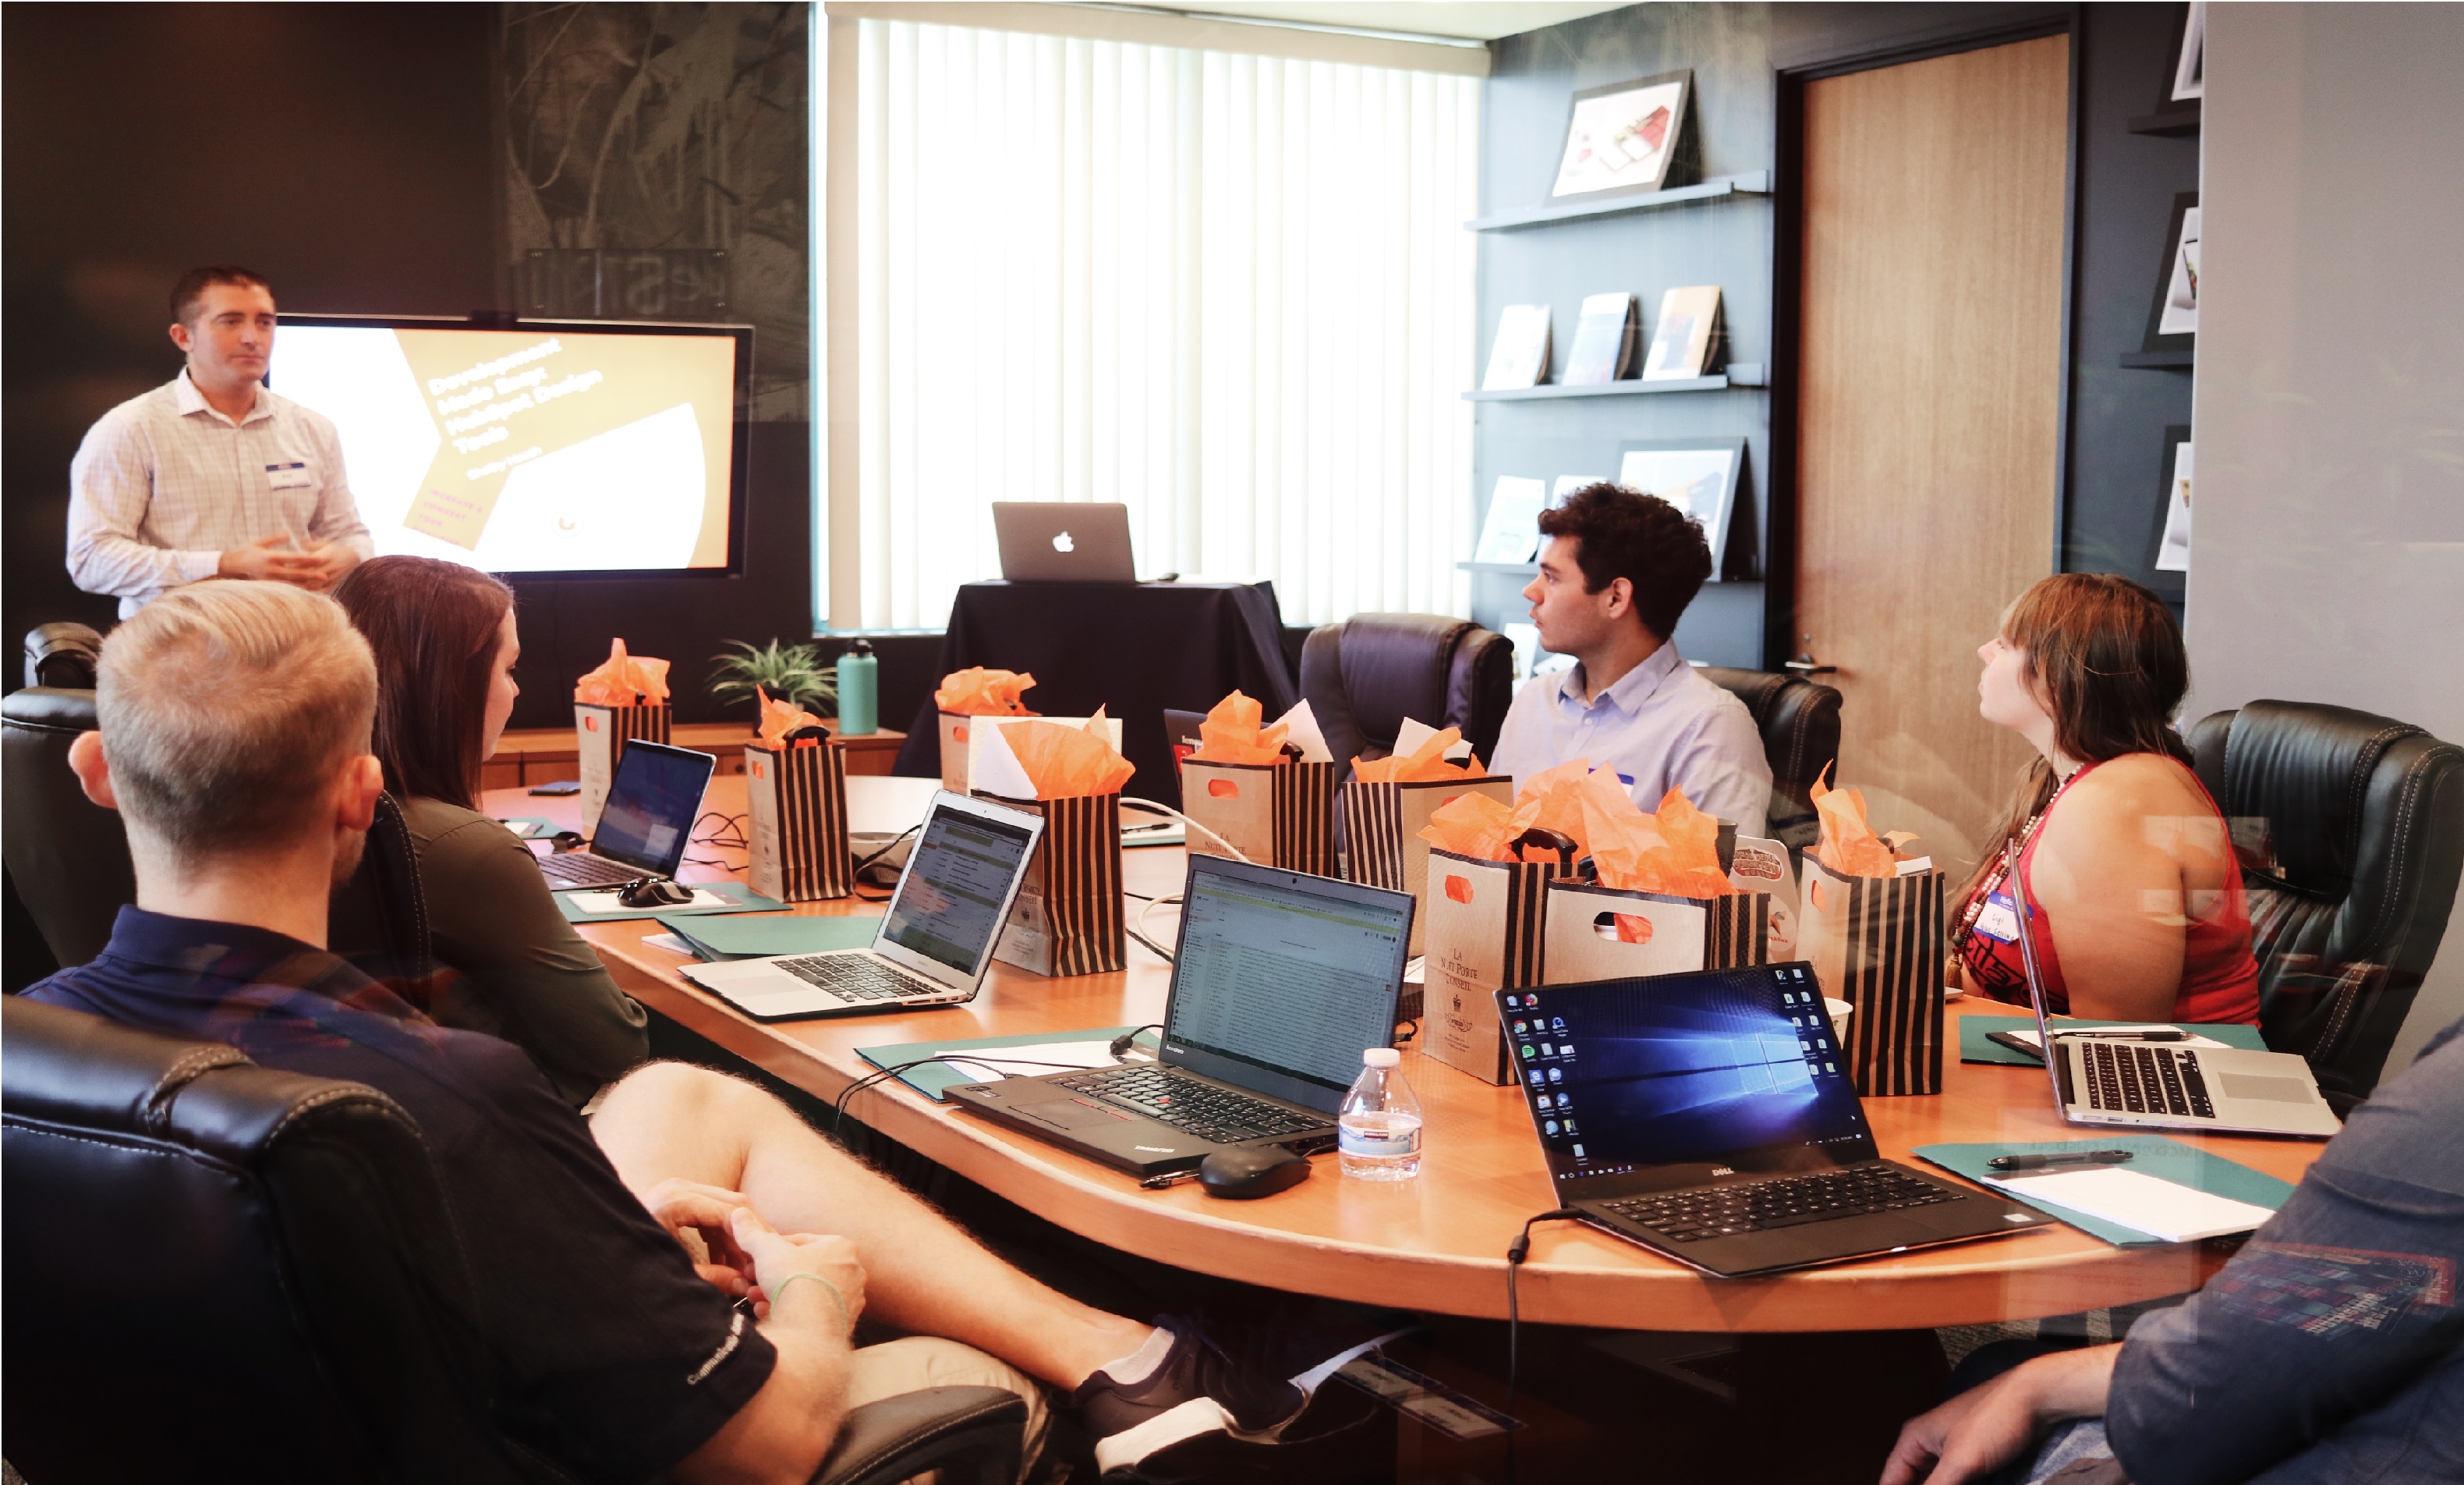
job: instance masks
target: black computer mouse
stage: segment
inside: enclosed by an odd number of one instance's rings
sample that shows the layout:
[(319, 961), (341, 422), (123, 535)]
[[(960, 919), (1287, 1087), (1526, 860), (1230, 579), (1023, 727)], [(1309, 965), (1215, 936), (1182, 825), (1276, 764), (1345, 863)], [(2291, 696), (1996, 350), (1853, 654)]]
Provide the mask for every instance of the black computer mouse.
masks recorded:
[(1309, 1177), (1311, 1169), (1308, 1159), (1281, 1147), (1268, 1145), (1220, 1150), (1205, 1157), (1198, 1170), (1198, 1182), (1209, 1196), (1230, 1199), (1256, 1199), (1287, 1189)]
[(676, 883), (662, 879), (641, 878), (627, 883), (618, 889), (619, 901), (627, 907), (649, 907), (688, 904), (693, 900), (692, 891)]

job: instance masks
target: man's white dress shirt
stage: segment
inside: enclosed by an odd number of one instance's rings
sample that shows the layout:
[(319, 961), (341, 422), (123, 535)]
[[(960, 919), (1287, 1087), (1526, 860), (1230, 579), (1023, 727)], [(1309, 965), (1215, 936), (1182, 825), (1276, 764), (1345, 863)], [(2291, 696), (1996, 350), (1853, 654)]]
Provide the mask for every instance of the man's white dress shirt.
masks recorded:
[(1630, 779), (1629, 792), (1643, 811), (1655, 811), (1668, 788), (1677, 787), (1698, 809), (1736, 824), (1741, 835), (1760, 837), (1764, 831), (1772, 778), (1761, 738), (1744, 702), (1686, 665), (1673, 644), (1665, 644), (1588, 703), (1585, 699), (1582, 665), (1529, 680), (1518, 692), (1502, 728), (1490, 769), (1521, 780), (1578, 757)]
[(332, 421), (258, 385), (253, 410), (236, 424), (213, 409), (184, 369), (176, 380), (110, 410), (90, 430), (72, 463), (66, 564), (75, 584), (84, 591), (117, 595), (123, 619), (169, 588), (215, 575), (222, 553), (283, 531), (302, 549), (332, 541), (368, 559), (375, 549), (348, 488), (339, 436)]

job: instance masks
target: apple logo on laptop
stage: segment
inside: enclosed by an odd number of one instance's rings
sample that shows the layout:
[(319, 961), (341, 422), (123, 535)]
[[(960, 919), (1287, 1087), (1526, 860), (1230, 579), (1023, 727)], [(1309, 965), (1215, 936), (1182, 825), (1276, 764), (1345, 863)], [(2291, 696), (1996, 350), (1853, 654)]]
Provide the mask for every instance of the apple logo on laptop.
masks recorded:
[(1070, 535), (1066, 529), (1052, 537), (1052, 545), (1057, 552), (1069, 553), (1074, 549), (1074, 543)]

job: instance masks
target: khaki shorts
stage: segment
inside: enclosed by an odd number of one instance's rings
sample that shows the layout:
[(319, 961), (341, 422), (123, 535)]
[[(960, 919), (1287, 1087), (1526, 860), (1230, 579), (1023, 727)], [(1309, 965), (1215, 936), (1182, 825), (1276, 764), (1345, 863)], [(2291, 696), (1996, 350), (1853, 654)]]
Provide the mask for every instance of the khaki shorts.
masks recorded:
[(1034, 1465), (1044, 1442), (1049, 1417), (1041, 1386), (1029, 1376), (991, 1356), (963, 1343), (933, 1337), (913, 1336), (859, 1348), (852, 1353), (846, 1406), (850, 1407), (927, 1387), (959, 1385), (1004, 1387), (1020, 1396), (1026, 1404), (1027, 1415), (1023, 1432), (1023, 1474)]

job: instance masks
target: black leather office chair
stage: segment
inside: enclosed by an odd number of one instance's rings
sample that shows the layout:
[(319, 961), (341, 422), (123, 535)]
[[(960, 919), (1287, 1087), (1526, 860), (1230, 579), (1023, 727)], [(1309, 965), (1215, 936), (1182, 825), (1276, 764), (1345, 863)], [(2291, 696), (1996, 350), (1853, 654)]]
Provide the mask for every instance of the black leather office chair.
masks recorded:
[(2260, 978), (2262, 1030), (2270, 1048), (2305, 1056), (2330, 1103), (2343, 1113), (2370, 1094), (2441, 941), (2464, 869), (2464, 751), (2408, 723), (2335, 706), (2260, 699), (2204, 719), (2189, 733), (2199, 776), (2233, 826), (2247, 887)]
[(122, 824), (117, 812), (91, 804), (68, 767), (67, 755), (76, 736), (96, 726), (93, 690), (32, 686), (0, 698), (0, 848), (11, 880), (57, 964), (88, 964), (107, 941), (120, 907), (135, 899), (135, 884)]
[(1767, 825), (1771, 837), (1799, 854), (1817, 840), (1818, 827), (1810, 793), (1812, 785), (1836, 764), (1839, 747), (1841, 694), (1835, 689), (1793, 675), (1705, 666), (1701, 673), (1745, 702), (1761, 736), (1774, 782)]
[(1348, 778), (1352, 760), (1389, 757), (1403, 720), (1410, 717), (1435, 727), (1458, 726), (1484, 763), (1490, 759), (1512, 695), (1512, 648), (1509, 640), (1466, 620), (1438, 615), (1370, 613), (1315, 629), (1305, 641), (1299, 683), (1339, 768), (1338, 784)]
[(55, 622), (38, 626), (23, 638), (25, 686), (91, 690), (96, 682), (96, 668), (102, 640), (102, 633), (80, 622)]
[[(4, 1120), (6, 1345), (11, 1363), (3, 1421), (11, 1460), (35, 1485), (154, 1479), (268, 1482), (561, 1481), (569, 1476), (497, 1430), (490, 1412), (491, 1362), (471, 1301), (462, 1246), (485, 1234), (456, 1230), (417, 1126), (396, 1103), (363, 1085), (264, 1070), (223, 1043), (183, 1041), (122, 1028), (76, 1011), (12, 999), (0, 1008), (0, 1120)], [(819, 1485), (883, 1485), (937, 1468), (976, 1485), (1009, 1485), (1019, 1468), (1024, 1405), (1001, 1388), (950, 1387), (907, 1394), (850, 1410)]]

